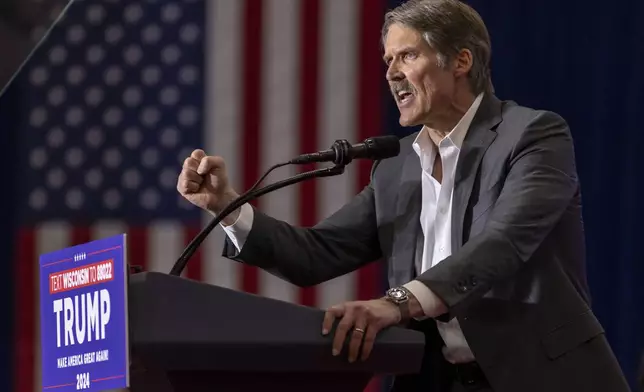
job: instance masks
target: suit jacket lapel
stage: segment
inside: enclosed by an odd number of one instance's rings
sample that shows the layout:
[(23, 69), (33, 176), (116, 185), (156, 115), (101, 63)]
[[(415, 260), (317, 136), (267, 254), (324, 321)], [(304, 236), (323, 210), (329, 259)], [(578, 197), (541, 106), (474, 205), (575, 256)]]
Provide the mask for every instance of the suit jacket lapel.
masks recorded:
[(452, 253), (458, 251), (463, 243), (463, 229), (465, 214), (469, 201), (474, 183), (478, 173), (479, 166), (485, 152), (496, 137), (496, 133), (493, 129), (500, 123), (502, 104), (495, 96), (486, 94), (483, 99), (463, 142), (456, 169), (454, 181), (452, 220)]
[(394, 233), (395, 233), (392, 256), (393, 260), (389, 267), (390, 286), (394, 286), (406, 283), (414, 278), (414, 266), (417, 238), (421, 231), (420, 218), (422, 198), (421, 175), (421, 168), (419, 158), (411, 147), (403, 164), (398, 192)]

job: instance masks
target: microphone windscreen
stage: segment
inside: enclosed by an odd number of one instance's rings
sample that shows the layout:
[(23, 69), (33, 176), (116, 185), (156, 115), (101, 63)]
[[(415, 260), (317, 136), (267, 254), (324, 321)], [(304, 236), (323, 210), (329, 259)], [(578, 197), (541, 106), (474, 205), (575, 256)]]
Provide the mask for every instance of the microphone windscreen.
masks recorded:
[(364, 142), (367, 147), (367, 158), (376, 160), (389, 158), (397, 156), (400, 152), (400, 143), (398, 137), (393, 135), (387, 135), (385, 136), (380, 136), (368, 138)]

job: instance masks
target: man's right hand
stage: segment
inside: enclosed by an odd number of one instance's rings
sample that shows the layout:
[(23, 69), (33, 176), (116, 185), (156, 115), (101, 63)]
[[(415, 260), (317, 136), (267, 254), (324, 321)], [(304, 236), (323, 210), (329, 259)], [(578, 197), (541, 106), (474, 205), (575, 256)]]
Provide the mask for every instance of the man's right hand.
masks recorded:
[[(216, 156), (207, 156), (203, 150), (198, 149), (193, 151), (190, 157), (186, 158), (177, 182), (177, 189), (182, 196), (194, 205), (211, 213), (217, 215), (233, 201), (238, 195), (232, 188), (229, 183), (223, 158)], [(239, 209), (226, 217), (222, 223), (226, 225), (230, 225), (235, 222), (239, 214)]]

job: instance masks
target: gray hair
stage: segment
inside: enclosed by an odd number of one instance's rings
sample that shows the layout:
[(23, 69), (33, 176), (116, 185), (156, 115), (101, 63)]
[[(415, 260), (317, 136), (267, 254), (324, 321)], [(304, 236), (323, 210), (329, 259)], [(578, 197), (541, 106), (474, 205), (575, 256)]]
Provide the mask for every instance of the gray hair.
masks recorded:
[(431, 48), (437, 52), (438, 65), (444, 67), (463, 49), (469, 49), (473, 57), (473, 64), (468, 76), (472, 93), (477, 94), (483, 92), (490, 93), (494, 91), (491, 80), (490, 64), (491, 52), (491, 44), (489, 34), (481, 17), (474, 9), (458, 0), (410, 0), (386, 13), (382, 33), (382, 40), (384, 44), (389, 27), (394, 24), (400, 24), (413, 29), (419, 31)]

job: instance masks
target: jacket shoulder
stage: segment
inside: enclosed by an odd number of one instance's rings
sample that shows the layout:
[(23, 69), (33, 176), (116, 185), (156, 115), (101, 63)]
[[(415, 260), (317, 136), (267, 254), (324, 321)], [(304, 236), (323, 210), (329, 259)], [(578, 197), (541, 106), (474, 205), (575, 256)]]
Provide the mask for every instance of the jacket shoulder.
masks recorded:
[(556, 123), (563, 123), (567, 128), (567, 124), (564, 118), (559, 114), (551, 110), (534, 108), (518, 104), (514, 101), (502, 101), (502, 110), (501, 112), (502, 120), (497, 131), (508, 131), (512, 133), (521, 133), (527, 129), (530, 125), (536, 121), (546, 121)]

